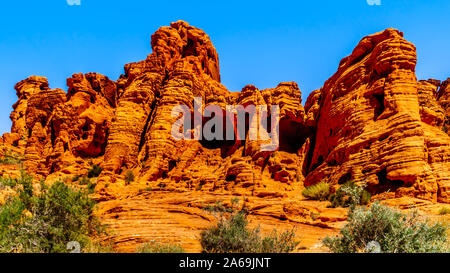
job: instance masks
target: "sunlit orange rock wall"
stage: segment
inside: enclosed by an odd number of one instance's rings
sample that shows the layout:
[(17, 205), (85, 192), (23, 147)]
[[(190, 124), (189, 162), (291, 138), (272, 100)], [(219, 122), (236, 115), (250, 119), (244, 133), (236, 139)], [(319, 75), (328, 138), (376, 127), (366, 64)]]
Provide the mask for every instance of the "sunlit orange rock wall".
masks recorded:
[[(450, 202), (450, 138), (444, 131), (448, 125), (450, 88), (448, 82), (441, 83), (435, 80), (417, 81), (415, 70), (417, 59), (414, 45), (406, 41), (399, 31), (391, 29), (363, 38), (351, 55), (342, 60), (336, 73), (318, 90), (311, 92), (303, 108), (300, 90), (295, 82), (282, 83), (274, 88), (261, 90), (251, 85), (244, 87), (241, 92), (230, 92), (220, 82), (218, 55), (208, 36), (201, 30), (179, 20), (168, 27), (162, 27), (152, 35), (151, 44), (153, 51), (144, 61), (125, 65), (125, 71), (116, 82), (96, 73), (75, 74), (67, 80), (68, 90), (50, 89), (46, 78), (33, 76), (16, 85), (18, 100), (11, 115), (13, 123), (11, 133), (3, 135), (2, 142), (21, 148), (25, 155), (25, 166), (29, 172), (42, 177), (61, 177), (85, 173), (93, 163), (101, 164), (103, 171), (97, 182), (96, 191), (102, 199), (113, 199), (123, 194), (128, 187), (166, 186), (175, 189), (211, 191), (230, 191), (237, 194), (284, 197), (296, 188), (324, 181), (337, 185), (350, 180), (366, 184), (372, 193), (386, 193), (392, 197), (405, 195), (435, 201)], [(178, 119), (170, 114), (176, 105), (186, 105), (194, 112), (193, 97), (201, 97), (203, 107), (212, 104), (219, 105), (225, 113), (226, 105), (280, 105), (279, 133), (280, 143), (279, 150), (272, 152), (262, 152), (260, 148), (262, 142), (248, 139), (223, 141), (176, 141), (171, 135), (172, 124)], [(136, 175), (135, 181), (128, 185), (123, 179), (130, 170)]]
[(325, 84), (321, 91), (320, 109), (315, 116), (317, 125), (313, 148), (310, 152), (311, 160), (307, 166), (306, 186), (323, 180), (334, 184), (343, 183), (351, 179), (360, 183), (366, 183), (372, 192), (379, 193), (390, 190), (393, 195), (400, 196), (406, 195), (431, 200), (449, 202), (450, 170), (450, 139), (441, 129), (443, 122), (443, 112), (435, 98), (436, 86), (426, 82), (418, 82), (415, 75), (416, 51), (414, 45), (403, 39), (403, 34), (393, 29), (387, 30), (364, 38), (349, 57), (343, 59), (337, 72)]
[(438, 91), (437, 98), (439, 103), (442, 107), (444, 111), (445, 119), (444, 129), (449, 135), (450, 133), (450, 78), (440, 85), (439, 92)]

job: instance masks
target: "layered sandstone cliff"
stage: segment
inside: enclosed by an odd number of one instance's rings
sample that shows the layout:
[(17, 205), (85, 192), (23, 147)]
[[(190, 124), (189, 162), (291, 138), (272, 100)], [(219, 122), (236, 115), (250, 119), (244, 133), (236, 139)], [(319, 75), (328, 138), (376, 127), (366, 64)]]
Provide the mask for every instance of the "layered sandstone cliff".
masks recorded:
[(336, 73), (325, 84), (320, 93), (320, 107), (317, 113), (316, 127), (313, 147), (309, 150), (311, 161), (307, 163), (306, 175), (306, 185), (310, 185), (324, 180), (334, 184), (343, 183), (351, 179), (359, 183), (366, 183), (373, 193), (389, 192), (398, 197), (406, 195), (435, 201), (450, 202), (450, 159), (449, 137), (441, 130), (444, 120), (443, 110), (436, 100), (436, 86), (428, 82), (418, 82), (415, 75), (416, 51), (415, 46), (405, 40), (398, 30), (389, 29), (364, 38), (358, 45), (350, 56), (343, 59)]
[(445, 115), (444, 131), (448, 134), (450, 134), (450, 78), (440, 85), (439, 90), (437, 97), (438, 101), (442, 107), (444, 111)]
[[(97, 181), (96, 194), (99, 200), (121, 199), (129, 190), (162, 187), (176, 191), (228, 192), (233, 194), (262, 197), (284, 197), (299, 194), (296, 189), (323, 181), (338, 185), (350, 180), (366, 184), (372, 193), (397, 197), (408, 196), (433, 201), (450, 202), (450, 137), (444, 132), (448, 125), (450, 84), (431, 80), (418, 82), (414, 72), (417, 59), (414, 45), (405, 40), (401, 32), (391, 29), (363, 38), (351, 55), (342, 60), (337, 71), (320, 89), (310, 93), (304, 108), (301, 103), (301, 94), (296, 82), (282, 83), (271, 89), (260, 90), (254, 86), (247, 86), (239, 93), (230, 92), (220, 82), (218, 55), (209, 38), (204, 32), (181, 21), (160, 29), (152, 35), (151, 43), (153, 51), (144, 61), (125, 65), (125, 73), (115, 82), (97, 73), (75, 74), (67, 80), (68, 90), (50, 89), (46, 78), (33, 76), (16, 85), (18, 100), (11, 115), (13, 124), (11, 132), (3, 136), (4, 145), (13, 145), (24, 152), (24, 165), (29, 172), (52, 180), (85, 173), (94, 162), (104, 169)], [(247, 136), (240, 140), (175, 140), (171, 134), (171, 127), (177, 119), (170, 114), (176, 105), (186, 105), (194, 113), (194, 97), (200, 97), (203, 105), (219, 105), (224, 112), (223, 119), (229, 119), (225, 112), (226, 105), (280, 105), (279, 148), (273, 152), (261, 151), (261, 141), (253, 140)], [(127, 172), (133, 172), (137, 178), (131, 184), (124, 181)]]

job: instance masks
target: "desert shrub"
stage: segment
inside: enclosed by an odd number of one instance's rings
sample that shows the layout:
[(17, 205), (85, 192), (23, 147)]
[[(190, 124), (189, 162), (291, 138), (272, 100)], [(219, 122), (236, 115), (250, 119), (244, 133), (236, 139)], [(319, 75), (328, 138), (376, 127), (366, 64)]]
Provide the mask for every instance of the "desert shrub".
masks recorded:
[(95, 164), (93, 165), (92, 165), (91, 169), (88, 170), (88, 178), (91, 178), (98, 177), (101, 173), (103, 169), (99, 166), (100, 165)]
[(226, 208), (222, 202), (220, 201), (215, 201), (217, 202), (213, 205), (208, 205), (204, 207), (203, 206), (203, 210), (213, 213), (217, 212), (222, 213), (226, 212), (230, 213), (234, 211), (233, 210), (232, 208)]
[(90, 179), (86, 176), (82, 176), (81, 179), (82, 180), (77, 180), (80, 182), (77, 182), (81, 185), (88, 185), (90, 183)]
[(296, 235), (293, 229), (279, 234), (275, 230), (267, 237), (262, 238), (261, 244), (259, 252), (264, 253), (288, 253), (294, 250), (294, 248), (300, 243), (294, 240)]
[(445, 215), (450, 214), (450, 208), (446, 207), (442, 207), (439, 211), (440, 216), (441, 215)]
[(17, 179), (16, 179), (9, 177), (0, 177), (0, 185), (8, 187), (15, 187), (17, 184)]
[(49, 187), (42, 183), (39, 193), (33, 192), (32, 177), (27, 175), (23, 174), (17, 180), (17, 184), (15, 188), (17, 195), (9, 199), (4, 205), (0, 207), (0, 252), (17, 252), (36, 253), (67, 252), (67, 243), (71, 241), (75, 241), (79, 242), (82, 248), (90, 244), (89, 234), (101, 232), (102, 228), (96, 218), (92, 216), (93, 209), (95, 204), (88, 196), (87, 191), (77, 191), (70, 188), (62, 182), (55, 182)]
[(72, 182), (76, 182), (80, 180), (79, 179), (82, 177), (80, 175), (76, 175), (74, 176), (73, 176), (71, 180)]
[(91, 240), (82, 250), (82, 252), (87, 253), (116, 253), (116, 251), (110, 243), (100, 242), (93, 241)]
[(135, 180), (135, 176), (133, 172), (134, 171), (128, 170), (125, 175), (125, 181), (127, 185), (134, 181)]
[(89, 181), (86, 188), (89, 194), (93, 194), (95, 191), (96, 184), (95, 184), (90, 181)]
[(10, 151), (8, 149), (3, 156), (4, 157), (0, 157), (0, 164), (18, 164), (22, 163), (22, 159), (21, 156), (14, 154)]
[(309, 199), (316, 200), (325, 201), (329, 199), (330, 193), (330, 185), (325, 182), (321, 182), (314, 185), (305, 188), (302, 193), (303, 196)]
[(368, 191), (364, 190), (363, 190), (361, 194), (360, 203), (360, 205), (368, 205), (370, 203), (372, 196)]
[(269, 237), (261, 237), (259, 228), (253, 229), (248, 228), (248, 221), (246, 215), (242, 212), (236, 212), (226, 217), (222, 217), (219, 221), (216, 226), (211, 227), (201, 232), (201, 238), (200, 240), (203, 253), (287, 253), (293, 251), (298, 244), (295, 240), (295, 232), (293, 231), (285, 232), (278, 235), (275, 229)]
[(94, 193), (96, 184), (92, 183), (92, 181), (87, 176), (83, 176), (79, 181), (79, 185), (85, 185), (88, 192), (90, 194)]
[(165, 244), (154, 241), (153, 241), (146, 243), (137, 248), (136, 252), (139, 253), (185, 253), (185, 251), (181, 246), (173, 244)]
[(385, 206), (375, 203), (369, 209), (361, 208), (356, 208), (349, 213), (349, 221), (340, 232), (340, 236), (334, 238), (326, 237), (323, 242), (332, 252), (339, 253), (351, 253), (364, 252), (368, 244), (372, 242), (376, 242), (380, 245), (382, 253), (418, 253), (445, 252), (449, 250), (447, 242), (446, 232), (447, 228), (440, 224), (436, 224), (430, 225), (426, 222), (421, 222), (418, 217), (417, 213), (407, 215)]
[(353, 181), (349, 181), (342, 186), (337, 190), (335, 194), (331, 195), (330, 200), (332, 207), (349, 207), (359, 205), (366, 205), (370, 202), (371, 198), (371, 194), (364, 189), (364, 186), (360, 186), (356, 185)]

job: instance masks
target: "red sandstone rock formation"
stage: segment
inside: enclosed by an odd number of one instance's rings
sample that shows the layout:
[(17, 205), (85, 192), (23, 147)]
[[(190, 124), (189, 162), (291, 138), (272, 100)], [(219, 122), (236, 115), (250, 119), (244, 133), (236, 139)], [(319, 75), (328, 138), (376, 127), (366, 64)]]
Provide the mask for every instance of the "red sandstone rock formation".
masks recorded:
[(403, 39), (403, 34), (394, 29), (390, 29), (364, 38), (349, 57), (343, 59), (336, 74), (329, 79), (321, 90), (320, 108), (316, 117), (316, 127), (313, 148), (309, 151), (311, 160), (307, 165), (305, 185), (310, 185), (324, 180), (334, 184), (342, 183), (351, 179), (359, 183), (367, 183), (371, 192), (380, 193), (390, 190), (396, 197), (406, 195), (435, 201), (450, 202), (450, 148), (448, 136), (440, 130), (443, 122), (443, 112), (435, 98), (436, 87), (426, 82), (417, 83), (415, 74), (416, 52), (414, 45)]
[[(33, 76), (16, 85), (18, 100), (11, 115), (13, 125), (10, 134), (3, 135), (3, 143), (19, 147), (25, 153), (25, 166), (31, 173), (52, 178), (85, 173), (91, 163), (99, 163), (104, 169), (98, 180), (96, 190), (100, 199), (115, 199), (131, 188), (162, 187), (178, 190), (224, 191), (255, 196), (287, 196), (303, 186), (325, 181), (337, 185), (351, 179), (359, 183), (367, 183), (369, 190), (376, 194), (388, 192), (394, 197), (409, 196), (435, 201), (450, 202), (450, 138), (441, 129), (448, 120), (449, 93), (448, 82), (441, 85), (435, 80), (417, 82), (415, 74), (416, 52), (414, 45), (406, 41), (399, 31), (391, 29), (365, 37), (350, 55), (342, 60), (337, 71), (322, 88), (311, 93), (303, 109), (300, 91), (296, 83), (283, 83), (272, 89), (260, 90), (253, 86), (247, 86), (239, 93), (229, 92), (220, 82), (218, 56), (208, 36), (201, 30), (179, 21), (157, 31), (152, 37), (151, 43), (153, 51), (144, 61), (125, 65), (125, 73), (116, 82), (96, 73), (76, 74), (67, 80), (69, 90), (49, 89), (46, 78)], [(178, 119), (171, 116), (172, 107), (182, 104), (194, 111), (193, 103), (194, 97), (200, 97), (204, 106), (213, 104), (221, 107), (224, 112), (223, 119), (230, 119), (225, 114), (226, 105), (280, 105), (280, 145), (278, 151), (263, 153), (260, 149), (261, 142), (249, 139), (226, 141), (176, 141), (171, 135), (172, 124)], [(130, 185), (124, 182), (125, 174), (131, 170), (138, 178)]]
[(437, 98), (440, 105), (441, 105), (445, 112), (445, 116), (444, 131), (448, 134), (450, 134), (450, 78), (440, 85), (439, 91), (437, 95)]

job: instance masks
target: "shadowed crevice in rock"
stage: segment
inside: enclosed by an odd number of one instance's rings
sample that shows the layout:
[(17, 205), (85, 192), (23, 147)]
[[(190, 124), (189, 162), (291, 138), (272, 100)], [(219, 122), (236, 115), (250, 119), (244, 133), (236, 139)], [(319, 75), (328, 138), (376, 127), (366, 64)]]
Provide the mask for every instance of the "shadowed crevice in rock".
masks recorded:
[[(442, 83), (435, 80), (417, 81), (415, 70), (417, 59), (415, 46), (403, 38), (403, 33), (392, 28), (363, 38), (351, 54), (340, 62), (337, 72), (318, 90), (311, 92), (303, 108), (300, 90), (295, 82), (284, 82), (273, 88), (261, 90), (251, 85), (246, 86), (238, 93), (229, 91), (221, 84), (218, 55), (208, 36), (201, 30), (181, 21), (156, 30), (151, 39), (152, 52), (145, 60), (124, 65), (124, 74), (115, 82), (98, 73), (75, 74), (67, 80), (68, 92), (58, 89), (50, 89), (46, 78), (33, 76), (15, 85), (18, 101), (13, 105), (11, 133), (3, 135), (3, 142), (23, 149), (27, 171), (49, 179), (85, 172), (94, 161), (105, 169), (97, 181), (96, 192), (101, 200), (118, 197), (129, 186), (123, 181), (128, 170), (136, 174), (135, 184), (170, 187), (180, 190), (232, 191), (242, 195), (267, 196), (284, 196), (300, 186), (311, 185), (324, 181), (336, 186), (352, 179), (358, 184), (366, 183), (373, 194), (387, 193), (392, 197), (410, 196), (433, 201), (450, 202), (450, 192), (449, 81)], [(200, 97), (204, 105), (217, 105), (223, 110), (224, 132), (230, 118), (225, 113), (226, 105), (278, 105), (280, 109), (280, 145), (276, 151), (262, 151), (260, 146), (268, 142), (248, 138), (249, 120), (242, 140), (236, 140), (237, 129), (233, 128), (235, 140), (175, 140), (171, 135), (171, 128), (176, 119), (170, 115), (176, 105), (185, 105), (194, 113), (194, 97)], [(206, 124), (210, 118), (203, 118), (202, 125)]]

